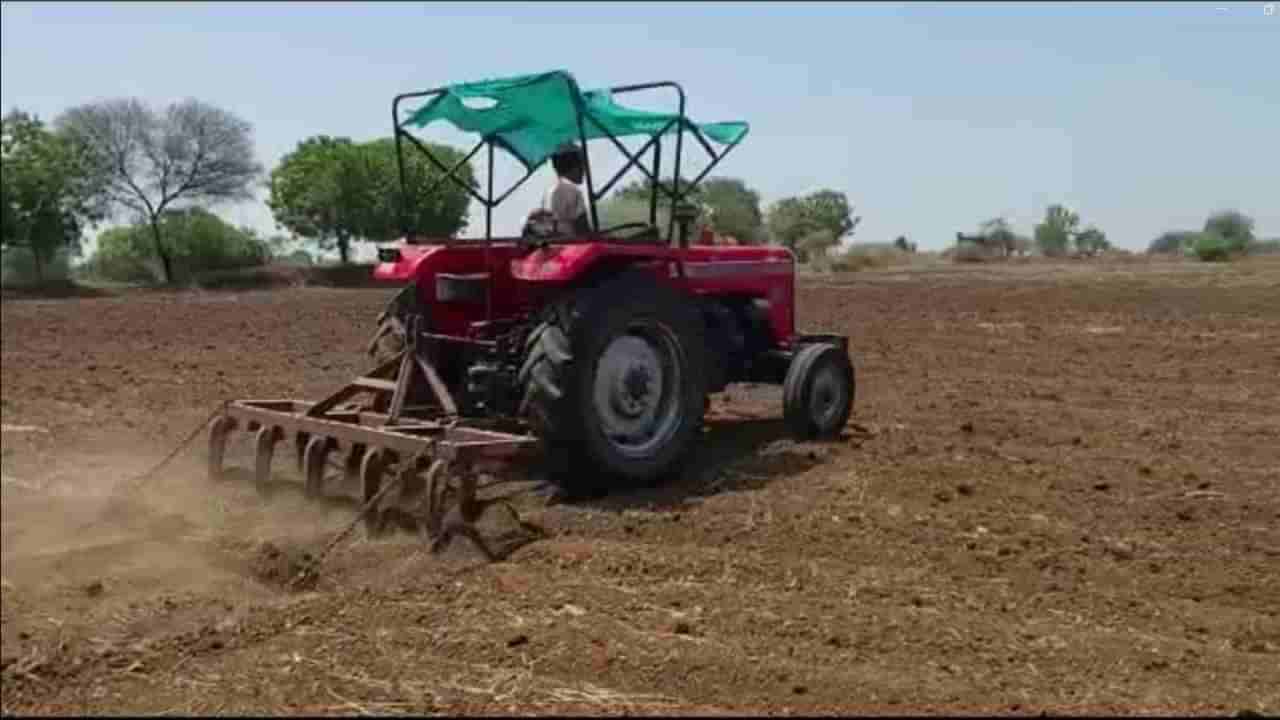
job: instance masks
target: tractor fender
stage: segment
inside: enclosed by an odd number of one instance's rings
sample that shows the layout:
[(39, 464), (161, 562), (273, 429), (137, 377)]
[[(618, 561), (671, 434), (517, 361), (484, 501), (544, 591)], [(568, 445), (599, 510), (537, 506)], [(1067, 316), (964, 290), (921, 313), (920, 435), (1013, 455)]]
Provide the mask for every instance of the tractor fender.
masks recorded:
[(405, 243), (386, 250), (389, 256), (380, 251), (379, 261), (372, 270), (374, 279), (382, 281), (412, 282), (418, 279), (425, 263), (429, 267), (431, 258), (447, 248), (443, 245), (414, 245)]

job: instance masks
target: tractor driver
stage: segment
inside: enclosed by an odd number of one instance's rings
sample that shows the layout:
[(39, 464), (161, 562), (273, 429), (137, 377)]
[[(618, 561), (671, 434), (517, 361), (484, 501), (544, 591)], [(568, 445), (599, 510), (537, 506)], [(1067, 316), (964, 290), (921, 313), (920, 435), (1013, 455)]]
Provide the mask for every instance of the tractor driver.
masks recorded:
[(574, 143), (567, 143), (559, 148), (550, 158), (557, 177), (544, 196), (541, 208), (530, 213), (529, 224), (554, 224), (554, 235), (581, 235), (591, 231), (586, 200), (579, 186), (584, 179), (584, 159), (581, 149)]

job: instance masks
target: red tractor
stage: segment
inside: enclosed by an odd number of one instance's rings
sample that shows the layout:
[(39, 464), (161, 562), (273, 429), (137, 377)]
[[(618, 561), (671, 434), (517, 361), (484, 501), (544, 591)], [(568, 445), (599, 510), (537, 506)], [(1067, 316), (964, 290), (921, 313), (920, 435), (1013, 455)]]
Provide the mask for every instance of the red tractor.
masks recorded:
[[(210, 432), (210, 476), (220, 477), (227, 434), (241, 423), (256, 434), (255, 476), (261, 488), (268, 486), (275, 443), (292, 438), (308, 494), (323, 494), (335, 465), (342, 479), (359, 487), (367, 523), (379, 524), (372, 511), (394, 484), (438, 543), (455, 531), (469, 534), (479, 511), (476, 477), (523, 458), (541, 454), (558, 483), (570, 491), (593, 491), (661, 479), (685, 457), (697, 438), (710, 395), (735, 382), (782, 384), (785, 421), (799, 439), (834, 438), (847, 423), (855, 393), (854, 371), (844, 337), (801, 333), (796, 330), (794, 256), (785, 248), (690, 244), (696, 212), (686, 200), (693, 189), (748, 134), (745, 122), (695, 124), (686, 117), (684, 92), (676, 83), (662, 82), (583, 92), (569, 73), (553, 72), (397, 95), (392, 106), (404, 211), (432, 196), (407, 196), (405, 152), (410, 145), (441, 172), (437, 183), (456, 182), (486, 210), (484, 238), (425, 237), (406, 226), (401, 242), (380, 250), (375, 278), (404, 284), (381, 317), (369, 350), (385, 353), (376, 368), (319, 402), (279, 399), (230, 401)], [(587, 229), (562, 234), (534, 219), (519, 237), (492, 237), (492, 211), (568, 142), (582, 149)], [(633, 167), (650, 180), (649, 221), (601, 228), (596, 203)], [(408, 129), (439, 121), (481, 137), (459, 164), (447, 168)], [(628, 160), (621, 170), (601, 184), (594, 178), (586, 149), (590, 141), (612, 143)], [(643, 111), (618, 105), (615, 97), (645, 90), (673, 91), (678, 101), (675, 113)], [(495, 150), (501, 149), (523, 165), (526, 174), (509, 189), (495, 195), (493, 172)], [(697, 142), (712, 158), (708, 167), (686, 184), (680, 173), (685, 142)], [(483, 149), (489, 172), (484, 193), (457, 173)], [(659, 183), (663, 141), (675, 143), (673, 184)], [(459, 525), (443, 524), (450, 490), (463, 515)], [(674, 208), (664, 233), (657, 223), (660, 195)], [(648, 140), (633, 154), (618, 138), (638, 136)], [(402, 118), (401, 105), (411, 99), (424, 101)], [(362, 392), (374, 394), (373, 403), (351, 403)], [(344, 463), (329, 461), (334, 452), (345, 452)]]
[[(785, 420), (798, 438), (837, 436), (849, 417), (856, 391), (845, 337), (799, 334), (795, 327), (795, 278), (793, 254), (781, 247), (690, 245), (691, 206), (684, 202), (697, 185), (747, 133), (746, 123), (693, 124), (685, 115), (685, 95), (679, 85), (665, 81), (583, 93), (568, 72), (457, 85), (397, 96), (392, 104), (401, 174), (405, 172), (403, 146), (411, 144), (486, 209), (486, 234), (482, 240), (420, 237), (409, 227), (397, 247), (381, 250), (375, 278), (408, 283), (382, 316), (377, 340), (402, 348), (410, 331), (456, 400), (460, 417), (522, 419), (538, 438), (562, 482), (572, 485), (651, 480), (664, 474), (685, 456), (698, 434), (709, 396), (736, 382), (783, 384)], [(583, 152), (587, 204), (594, 230), (569, 236), (553, 236), (528, 227), (522, 237), (492, 237), (492, 210), (565, 144), (593, 142), (611, 142), (629, 162), (603, 185), (592, 176), (589, 155)], [(442, 120), (482, 136), (468, 158), (487, 148), (490, 180), (487, 195), (462, 182), (406, 129)], [(632, 166), (651, 181), (650, 222), (600, 228), (595, 205)], [(678, 111), (666, 114), (634, 110), (614, 103), (619, 95), (657, 89), (675, 91)], [(524, 165), (525, 176), (501, 196), (494, 197), (492, 175), (494, 147), (506, 150)], [(688, 135), (711, 156), (711, 163), (692, 181), (680, 185), (681, 154)], [(659, 183), (660, 144), (675, 134), (674, 185)], [(674, 207), (665, 243), (656, 222), (660, 193)], [(648, 136), (648, 142), (633, 154), (618, 138)], [(427, 101), (402, 120), (400, 105), (411, 98)], [(652, 168), (642, 160), (652, 150)]]

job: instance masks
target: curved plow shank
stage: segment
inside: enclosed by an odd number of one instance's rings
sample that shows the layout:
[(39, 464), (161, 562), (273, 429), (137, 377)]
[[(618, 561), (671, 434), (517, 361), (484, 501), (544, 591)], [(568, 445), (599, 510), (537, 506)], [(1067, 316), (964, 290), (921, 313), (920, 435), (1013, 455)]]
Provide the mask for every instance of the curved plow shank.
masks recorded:
[(237, 424), (235, 419), (224, 415), (218, 418), (212, 423), (209, 436), (207, 467), (208, 476), (211, 481), (217, 481), (222, 479), (222, 474), (226, 445), (229, 433), (234, 430)]
[(336, 449), (336, 443), (330, 438), (319, 436), (312, 436), (308, 442), (304, 450), (303, 466), (304, 492), (308, 497), (320, 497), (323, 493), (325, 481), (324, 471), (328, 465), (328, 459), (331, 452)]
[(255, 442), (255, 461), (254, 474), (255, 484), (259, 492), (268, 493), (271, 476), (271, 464), (276, 443), (281, 439), (283, 432), (277, 427), (264, 425), (257, 430)]

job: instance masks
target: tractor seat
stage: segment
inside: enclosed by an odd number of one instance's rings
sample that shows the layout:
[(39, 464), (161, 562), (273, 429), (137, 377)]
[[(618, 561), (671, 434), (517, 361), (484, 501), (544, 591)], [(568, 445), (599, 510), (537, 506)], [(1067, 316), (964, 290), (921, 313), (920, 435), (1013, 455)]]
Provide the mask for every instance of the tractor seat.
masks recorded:
[(436, 273), (435, 278), (436, 301), (441, 302), (476, 302), (483, 303), (486, 299), (491, 277), (488, 273), (455, 274), (450, 273)]

